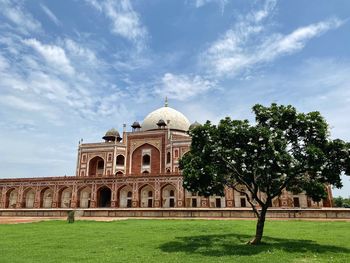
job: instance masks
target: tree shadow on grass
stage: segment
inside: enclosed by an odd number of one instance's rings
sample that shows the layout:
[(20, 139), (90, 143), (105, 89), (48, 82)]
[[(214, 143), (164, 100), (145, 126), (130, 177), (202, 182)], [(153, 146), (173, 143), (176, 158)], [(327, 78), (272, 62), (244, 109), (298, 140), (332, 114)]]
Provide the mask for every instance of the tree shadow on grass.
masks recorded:
[(171, 253), (178, 252), (182, 252), (190, 254), (200, 254), (206, 256), (218, 256), (216, 257), (235, 255), (254, 255), (262, 253), (277, 251), (283, 251), (289, 253), (327, 253), (331, 252), (336, 253), (350, 253), (350, 249), (342, 247), (330, 245), (323, 245), (311, 240), (287, 239), (264, 236), (263, 238), (264, 242), (260, 245), (256, 246), (247, 245), (246, 242), (252, 238), (252, 236), (237, 234), (227, 234), (223, 235), (206, 235), (182, 237), (176, 237), (176, 240), (162, 244), (159, 248), (164, 252)]

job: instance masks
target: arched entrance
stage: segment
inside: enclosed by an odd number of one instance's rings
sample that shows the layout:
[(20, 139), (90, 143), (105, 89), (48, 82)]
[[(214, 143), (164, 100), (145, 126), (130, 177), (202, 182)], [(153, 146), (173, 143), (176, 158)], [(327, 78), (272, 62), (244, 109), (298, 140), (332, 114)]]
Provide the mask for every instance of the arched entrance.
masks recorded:
[(97, 197), (98, 203), (97, 201), (98, 207), (110, 207), (111, 205), (111, 192), (110, 188), (106, 187), (103, 187), (98, 190)]
[(82, 189), (81, 190), (78, 196), (79, 196), (79, 207), (82, 208), (88, 208), (90, 207), (91, 197), (91, 189), (90, 187), (86, 187)]
[(72, 192), (72, 188), (69, 187), (62, 190), (60, 194), (60, 207), (63, 208), (69, 208), (71, 205)]
[(35, 196), (35, 191), (32, 189), (31, 188), (27, 189), (24, 193), (24, 207), (27, 208), (34, 208)]
[(154, 192), (152, 187), (148, 185), (146, 185), (141, 189), (140, 194), (141, 199), (140, 202), (140, 207), (153, 207), (154, 205)]
[(125, 186), (120, 190), (119, 195), (119, 207), (124, 208), (131, 208), (132, 206), (132, 188), (129, 186)]
[(51, 208), (52, 206), (53, 196), (53, 192), (50, 188), (46, 188), (41, 191), (41, 203), (40, 207), (47, 208)]
[(14, 188), (12, 189), (11, 189), (7, 192), (6, 197), (6, 202), (5, 207), (8, 208), (16, 208), (17, 201), (18, 195), (18, 191)]
[(89, 169), (88, 174), (90, 177), (97, 176), (102, 176), (104, 173), (104, 161), (101, 157), (97, 156), (93, 158), (89, 161)]
[(221, 208), (225, 207), (225, 197), (223, 196), (219, 196), (213, 195), (215, 196), (210, 196), (209, 199), (209, 207), (217, 208)]
[(162, 190), (162, 207), (175, 207), (176, 202), (175, 193), (175, 187), (171, 185), (166, 185)]

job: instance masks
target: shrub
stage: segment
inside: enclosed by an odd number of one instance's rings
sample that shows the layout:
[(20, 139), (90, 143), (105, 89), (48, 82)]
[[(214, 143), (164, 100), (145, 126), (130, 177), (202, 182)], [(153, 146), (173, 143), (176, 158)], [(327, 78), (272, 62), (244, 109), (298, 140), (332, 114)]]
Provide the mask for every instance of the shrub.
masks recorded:
[(73, 211), (68, 211), (67, 215), (67, 219), (68, 223), (74, 223), (75, 219), (75, 212)]

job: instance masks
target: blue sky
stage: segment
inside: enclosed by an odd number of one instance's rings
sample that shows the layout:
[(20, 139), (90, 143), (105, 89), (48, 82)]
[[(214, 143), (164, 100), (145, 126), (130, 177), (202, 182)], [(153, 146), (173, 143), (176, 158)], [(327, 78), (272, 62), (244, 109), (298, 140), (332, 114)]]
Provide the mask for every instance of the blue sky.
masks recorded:
[[(110, 0), (62, 1), (16, 1), (0, 0), (0, 178), (46, 176), (74, 175), (78, 142), (82, 138), (87, 142), (100, 141), (106, 130), (115, 127), (121, 131), (124, 122), (129, 127), (134, 120), (142, 121), (147, 113), (163, 105), (165, 96), (169, 97), (169, 105), (183, 112), (191, 121), (203, 122), (208, 119), (215, 122), (226, 116), (252, 119), (251, 108), (255, 103), (269, 104), (273, 102), (294, 105), (301, 111), (319, 110), (331, 125), (331, 137), (350, 141), (350, 23), (349, 19), (350, 1), (311, 0), (307, 1), (187, 0), (114, 1)], [(334, 191), (335, 195), (350, 196), (350, 177), (344, 177), (344, 189)]]

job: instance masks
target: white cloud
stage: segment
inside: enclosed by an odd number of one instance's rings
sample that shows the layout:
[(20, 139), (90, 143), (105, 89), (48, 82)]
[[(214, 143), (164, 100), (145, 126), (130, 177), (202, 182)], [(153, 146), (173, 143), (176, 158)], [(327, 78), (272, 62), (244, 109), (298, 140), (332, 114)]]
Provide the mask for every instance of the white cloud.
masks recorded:
[[(3, 52), (0, 56), (0, 92), (11, 96), (8, 101), (15, 103), (9, 104), (3, 99), (1, 105), (5, 108), (17, 108), (22, 104), (28, 110), (36, 109), (34, 105), (46, 105), (39, 113), (28, 118), (38, 118), (39, 114), (48, 122), (59, 127), (67, 117), (81, 119), (97, 120), (102, 117), (109, 118), (116, 115), (121, 116), (127, 116), (134, 113), (125, 110), (121, 99), (126, 95), (115, 84), (111, 84), (109, 72), (111, 65), (97, 56), (95, 50), (90, 49), (86, 43), (69, 38), (59, 39), (51, 44), (46, 44), (34, 38), (29, 39), (15, 38), (6, 32), (0, 39), (4, 47)], [(12, 47), (11, 52), (8, 47)], [(33, 54), (32, 49), (36, 50)]]
[(23, 43), (31, 47), (35, 50), (40, 54), (41, 54), (48, 64), (52, 64), (59, 70), (68, 74), (73, 74), (74, 72), (74, 68), (72, 67), (70, 62), (66, 55), (65, 50), (58, 46), (54, 45), (46, 45), (35, 39), (31, 38), (32, 39), (27, 39), (23, 40)]
[(215, 87), (216, 83), (197, 75), (193, 76), (183, 75), (175, 75), (171, 73), (166, 73), (162, 78), (161, 82), (155, 90), (157, 94), (180, 100), (185, 100), (196, 95), (203, 93)]
[(266, 1), (262, 9), (250, 13), (238, 19), (237, 23), (221, 37), (210, 45), (200, 56), (200, 64), (206, 68), (212, 75), (221, 76), (235, 76), (250, 70), (255, 66), (274, 60), (281, 56), (291, 54), (302, 50), (309, 40), (318, 36), (330, 30), (335, 29), (342, 25), (343, 21), (336, 18), (329, 19), (321, 22), (298, 28), (291, 33), (285, 35), (276, 33), (268, 34), (266, 32), (267, 27), (263, 22), (274, 14), (276, 1)]
[(196, 8), (198, 8), (202, 7), (207, 4), (211, 3), (215, 3), (220, 5), (222, 10), (223, 11), (226, 4), (227, 4), (228, 0), (195, 0), (195, 4)]
[(7, 106), (21, 110), (30, 111), (39, 111), (44, 109), (44, 107), (38, 103), (27, 101), (18, 97), (16, 97), (11, 95), (8, 95), (4, 96), (0, 96), (0, 103)]
[(0, 71), (1, 71), (9, 67), (9, 64), (7, 60), (0, 54)]
[(19, 28), (18, 29), (18, 30), (25, 34), (29, 34), (34, 31), (38, 31), (42, 28), (40, 22), (33, 18), (31, 14), (25, 11), (22, 7), (20, 2), (16, 3), (6, 0), (1, 0), (0, 3), (0, 13), (1, 13), (10, 21)]
[(55, 15), (48, 7), (43, 4), (40, 4), (40, 6), (44, 12), (51, 20), (53, 22), (58, 26), (62, 25), (61, 24), (61, 23), (57, 17)]
[(282, 55), (296, 52), (304, 48), (304, 47), (309, 40), (318, 36), (330, 30), (335, 29), (342, 25), (344, 23), (340, 20), (335, 18), (336, 19), (331, 19), (299, 28), (287, 35), (283, 35), (279, 34), (273, 35), (267, 40), (258, 48), (257, 53), (256, 61), (252, 60), (255, 63), (273, 60), (277, 57)]
[(64, 40), (64, 44), (67, 50), (71, 55), (72, 56), (76, 57), (81, 60), (83, 59), (83, 60), (86, 65), (87, 62), (90, 66), (94, 66), (96, 67), (101, 66), (101, 64), (96, 55), (94, 51), (88, 48), (81, 45), (72, 39), (67, 38)]
[(133, 8), (131, 2), (128, 0), (114, 1), (110, 0), (100, 1), (91, 0), (87, 0), (88, 3), (99, 11), (104, 13), (104, 15), (110, 19), (111, 23), (111, 30), (113, 34), (119, 35), (135, 43), (139, 49), (145, 45), (145, 41), (148, 35), (146, 27), (142, 24), (140, 20), (139, 15)]

